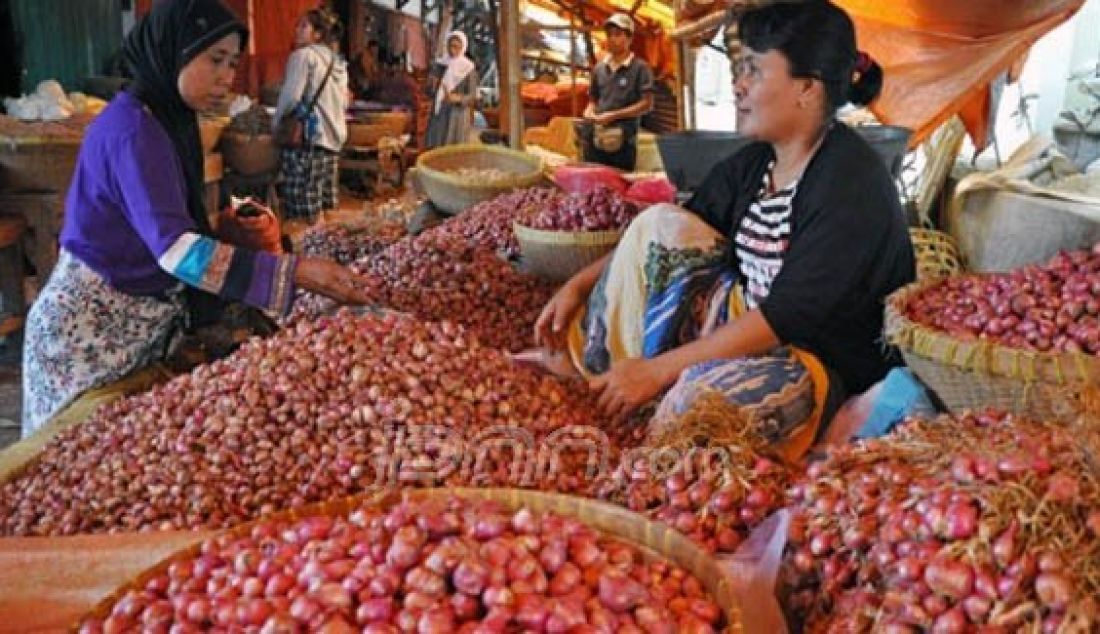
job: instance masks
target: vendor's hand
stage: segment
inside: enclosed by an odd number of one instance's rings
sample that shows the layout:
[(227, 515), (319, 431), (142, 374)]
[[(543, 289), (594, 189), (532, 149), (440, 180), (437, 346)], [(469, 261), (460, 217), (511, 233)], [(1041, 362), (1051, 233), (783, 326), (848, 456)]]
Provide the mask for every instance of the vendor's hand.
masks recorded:
[(328, 259), (312, 257), (301, 257), (298, 262), (295, 274), (296, 285), (309, 291), (323, 295), (343, 304), (368, 304), (374, 299), (369, 293), (365, 279), (348, 268)]
[(465, 100), (465, 96), (461, 94), (457, 93), (449, 93), (447, 99), (448, 102), (454, 105), (462, 105)]
[(572, 285), (567, 283), (556, 292), (541, 312), (535, 324), (535, 340), (538, 345), (546, 346), (555, 350), (560, 350), (566, 348), (566, 334), (568, 326), (576, 312), (582, 305), (586, 298)]
[(589, 388), (599, 393), (598, 406), (605, 415), (614, 418), (619, 418), (627, 416), (657, 396), (670, 382), (658, 359), (638, 359), (624, 359), (614, 363), (609, 371), (590, 380)]

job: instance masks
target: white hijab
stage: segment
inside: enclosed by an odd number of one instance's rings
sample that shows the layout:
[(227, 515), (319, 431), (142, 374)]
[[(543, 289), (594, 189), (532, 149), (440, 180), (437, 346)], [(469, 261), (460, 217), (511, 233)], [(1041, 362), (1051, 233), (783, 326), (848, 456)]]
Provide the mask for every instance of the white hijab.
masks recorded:
[(467, 36), (463, 32), (456, 30), (448, 34), (446, 42), (448, 46), (451, 39), (458, 39), (461, 43), (461, 48), (457, 56), (450, 56), (449, 51), (437, 61), (448, 66), (441, 80), (436, 94), (433, 112), (438, 113), (447, 94), (454, 91), (457, 87), (475, 67), (474, 62), (464, 56), (468, 46)]

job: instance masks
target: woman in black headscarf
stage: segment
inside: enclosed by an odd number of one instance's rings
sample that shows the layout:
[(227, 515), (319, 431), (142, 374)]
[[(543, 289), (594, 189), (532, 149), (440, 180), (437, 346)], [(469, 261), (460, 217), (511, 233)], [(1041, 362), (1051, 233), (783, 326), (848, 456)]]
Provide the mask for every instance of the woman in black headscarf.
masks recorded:
[(296, 286), (342, 301), (360, 303), (366, 300), (350, 271), (328, 260), (252, 251), (214, 239), (203, 202), (203, 160), (196, 112), (210, 109), (227, 97), (247, 31), (231, 12), (217, 0), (161, 0), (125, 40), (123, 54), (134, 80), (129, 90), (118, 95), (87, 130), (68, 195), (58, 264), (30, 312), (25, 338), (23, 432), (29, 434), (84, 391), (110, 382), (167, 354), (187, 314), (202, 319), (216, 308), (218, 299), (239, 301), (277, 314), (288, 310)]

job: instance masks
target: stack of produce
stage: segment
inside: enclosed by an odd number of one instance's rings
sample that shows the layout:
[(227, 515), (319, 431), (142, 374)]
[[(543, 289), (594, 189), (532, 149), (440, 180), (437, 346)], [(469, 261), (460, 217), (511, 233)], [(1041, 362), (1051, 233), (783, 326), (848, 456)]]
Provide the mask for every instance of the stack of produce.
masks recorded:
[(624, 228), (640, 211), (638, 205), (623, 197), (616, 191), (600, 184), (588, 193), (577, 192), (560, 197), (552, 204), (542, 206), (537, 212), (528, 218), (517, 219), (520, 223), (535, 229), (572, 232), (613, 230)]
[[(669, 431), (653, 434), (639, 447), (626, 453), (614, 475), (596, 484), (596, 494), (602, 499), (616, 503), (671, 526), (711, 552), (733, 553), (755, 526), (784, 504), (784, 493), (792, 475), (783, 464), (766, 456), (766, 444), (747, 427), (736, 427), (726, 417), (714, 414), (726, 408), (712, 404), (711, 399), (722, 397), (705, 393), (687, 413), (676, 420)], [(633, 445), (624, 441), (623, 448)]]
[(1100, 353), (1100, 243), (1091, 250), (1060, 253), (1044, 265), (1032, 265), (1005, 274), (971, 275), (947, 278), (911, 299), (905, 314), (914, 321), (960, 338), (989, 340), (1009, 347), (1042, 352), (1075, 352)]
[(541, 186), (513, 191), (477, 204), (462, 213), (430, 229), (426, 233), (459, 237), (479, 246), (506, 253), (509, 257), (519, 256), (519, 246), (513, 231), (513, 223), (538, 213), (542, 209), (556, 205), (564, 195), (559, 191)]
[(386, 634), (401, 632), (486, 634), (511, 631), (664, 633), (717, 631), (723, 624), (723, 614), (698, 578), (665, 561), (648, 559), (632, 546), (604, 536), (577, 520), (522, 508), (512, 514), (496, 504), (453, 497), (402, 502), (388, 510), (364, 506), (345, 516), (312, 516), (300, 520), (261, 522), (244, 535), (227, 535), (204, 542), (198, 555), (176, 559), (161, 573), (116, 600), (105, 619), (86, 619), (79, 631), (90, 634), (143, 627), (186, 632), (218, 628), (245, 628), (265, 632), (317, 631)]
[(308, 229), (302, 236), (301, 250), (303, 254), (331, 259), (345, 265), (373, 255), (392, 245), (408, 234), (403, 222), (382, 222), (360, 227), (353, 227), (337, 223), (319, 224)]
[[(105, 405), (83, 424), (60, 433), (21, 475), (0, 488), (0, 535), (46, 535), (227, 526), (287, 508), (362, 492), (380, 484), (484, 484), (579, 489), (587, 485), (579, 471), (543, 469), (512, 471), (512, 464), (534, 465), (538, 451), (547, 444), (557, 451), (577, 431), (600, 425), (592, 397), (582, 383), (567, 383), (512, 363), (504, 353), (483, 346), (465, 330), (450, 323), (428, 323), (392, 316), (355, 316), (345, 311), (313, 322), (303, 321), (267, 340), (253, 339), (228, 358), (200, 367), (150, 391)], [(497, 447), (489, 441), (519, 435), (512, 447)]]
[(850, 632), (965, 632), (989, 625), (1001, 631), (1092, 632), (1100, 625), (1100, 488), (1096, 468), (1074, 435), (1080, 432), (987, 412), (960, 419), (912, 420), (889, 436), (834, 450), (827, 460), (810, 466), (807, 479), (791, 490), (795, 508), (781, 580), (792, 614), (808, 620), (807, 631)]
[[(424, 320), (453, 320), (468, 329), (486, 345), (504, 350), (517, 351), (534, 346), (534, 322), (554, 292), (553, 287), (532, 276), (521, 273), (491, 250), (474, 245), (462, 238), (441, 233), (426, 233), (416, 237), (402, 240), (373, 256), (356, 262), (352, 268), (364, 275), (367, 291), (375, 300), (377, 306), (408, 313)], [(332, 308), (331, 302), (304, 293), (297, 302), (291, 320), (311, 318)]]

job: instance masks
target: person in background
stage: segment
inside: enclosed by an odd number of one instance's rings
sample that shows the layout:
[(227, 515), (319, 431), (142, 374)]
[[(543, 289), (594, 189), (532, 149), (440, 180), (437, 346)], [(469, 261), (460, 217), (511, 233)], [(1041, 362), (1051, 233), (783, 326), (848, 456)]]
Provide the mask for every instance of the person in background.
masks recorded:
[(214, 238), (204, 204), (203, 163), (197, 113), (218, 107), (227, 97), (248, 31), (219, 0), (160, 0), (125, 39), (123, 53), (134, 80), (127, 91), (119, 93), (87, 129), (66, 200), (58, 263), (28, 314), (23, 359), (23, 436), (29, 435), (85, 391), (105, 385), (168, 355), (185, 324), (209, 317), (210, 294), (282, 315), (289, 310), (296, 287), (310, 290), (347, 303), (367, 302), (356, 275), (332, 261), (242, 249)]
[(479, 79), (474, 62), (465, 56), (468, 45), (466, 34), (454, 30), (447, 37), (447, 55), (436, 62), (444, 70), (436, 88), (426, 134), (425, 146), (429, 149), (445, 145), (464, 143), (470, 139), (473, 122), (473, 111), (477, 103)]
[[(637, 147), (636, 140), (642, 116), (652, 110), (654, 82), (652, 70), (647, 63), (632, 52), (631, 47), (635, 28), (634, 21), (627, 14), (615, 13), (605, 21), (608, 56), (594, 68), (589, 91), (590, 101), (583, 114), (584, 121), (577, 132), (582, 144), (584, 160), (632, 171), (636, 163)], [(620, 130), (621, 134), (610, 135), (612, 139), (617, 139), (617, 148), (601, 142), (600, 127)]]
[[(714, 167), (684, 209), (668, 203), (651, 207), (633, 221), (612, 253), (575, 275), (554, 296), (536, 322), (536, 337), (552, 348), (567, 351), (568, 368), (587, 376), (607, 415), (625, 415), (663, 394), (655, 421), (673, 422), (696, 406), (718, 408), (732, 425), (746, 425), (791, 461), (800, 458), (846, 396), (866, 391), (901, 360), (881, 344), (885, 297), (915, 278), (914, 255), (894, 179), (871, 146), (835, 116), (845, 103), (870, 104), (882, 86), (882, 70), (856, 47), (854, 26), (848, 14), (828, 1), (774, 4), (747, 10), (738, 25), (745, 49), (734, 70), (738, 131), (754, 141)], [(543, 356), (561, 369), (562, 359)]]
[(360, 99), (367, 100), (370, 93), (374, 90), (382, 75), (382, 70), (379, 58), (379, 49), (377, 41), (371, 40), (363, 51), (359, 53), (351, 67), (350, 73), (351, 87), (353, 94)]
[[(274, 118), (276, 124), (285, 116), (296, 116), (304, 121), (305, 139), (301, 148), (282, 148), (280, 194), (285, 218), (301, 218), (312, 222), (324, 211), (335, 210), (338, 205), (338, 156), (347, 138), (346, 111), (348, 104), (348, 68), (336, 50), (342, 31), (338, 18), (327, 9), (314, 9), (305, 13), (297, 23), (295, 31), (295, 51), (290, 55)], [(316, 104), (306, 111), (316, 97)]]

